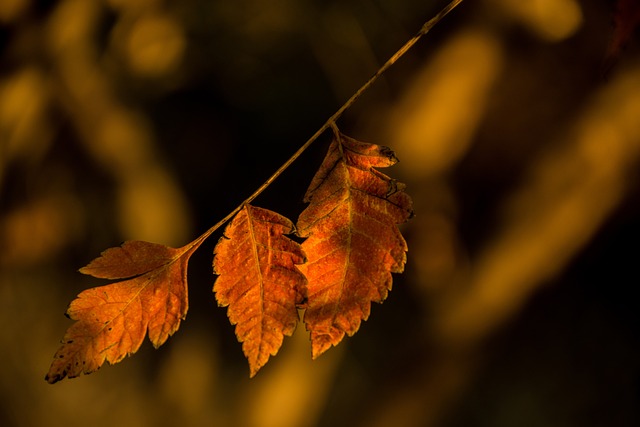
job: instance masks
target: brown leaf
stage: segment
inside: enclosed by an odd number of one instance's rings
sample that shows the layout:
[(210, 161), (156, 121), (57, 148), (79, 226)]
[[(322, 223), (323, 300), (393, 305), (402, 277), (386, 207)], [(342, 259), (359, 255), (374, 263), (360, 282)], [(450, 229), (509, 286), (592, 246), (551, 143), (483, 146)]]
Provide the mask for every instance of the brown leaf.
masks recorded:
[(303, 263), (305, 259), (300, 245), (285, 236), (294, 231), (293, 222), (276, 213), (262, 208), (246, 205), (226, 228), (224, 235), (216, 245), (213, 266), (215, 274), (219, 275), (213, 287), (219, 306), (228, 306), (228, 316), (231, 323), (236, 325), (236, 335), (249, 362), (251, 378), (267, 362), (270, 355), (275, 355), (282, 344), (284, 334), (290, 336), (295, 329), (298, 318), (296, 304), (303, 303), (306, 280), (295, 265)]
[(68, 317), (76, 321), (65, 333), (61, 346), (54, 356), (54, 360), (45, 379), (50, 383), (54, 383), (66, 377), (73, 378), (83, 373), (88, 374), (100, 368), (105, 361), (114, 364), (138, 350), (147, 332), (154, 347), (159, 347), (175, 332), (186, 315), (188, 307), (187, 292), (187, 265), (189, 257), (198, 246), (190, 245), (177, 249), (142, 241), (128, 241), (120, 247), (108, 249), (99, 257), (83, 268), (81, 272), (104, 278), (120, 278), (137, 276), (128, 280), (86, 290), (80, 293), (67, 310)]
[(311, 332), (312, 357), (316, 358), (331, 346), (339, 343), (346, 334), (350, 336), (357, 332), (361, 322), (369, 317), (371, 301), (382, 302), (391, 288), (392, 282), (391, 273), (399, 273), (403, 271), (406, 260), (407, 245), (396, 225), (406, 221), (412, 214), (412, 201), (404, 191), (404, 186), (373, 168), (394, 165), (397, 161), (392, 149), (355, 140), (336, 131), (334, 139), (320, 168), (313, 179), (304, 199), (311, 204), (301, 213), (297, 224), (300, 236), (307, 238), (302, 245), (308, 261), (300, 268), (307, 278), (308, 305), (304, 318), (307, 329)]

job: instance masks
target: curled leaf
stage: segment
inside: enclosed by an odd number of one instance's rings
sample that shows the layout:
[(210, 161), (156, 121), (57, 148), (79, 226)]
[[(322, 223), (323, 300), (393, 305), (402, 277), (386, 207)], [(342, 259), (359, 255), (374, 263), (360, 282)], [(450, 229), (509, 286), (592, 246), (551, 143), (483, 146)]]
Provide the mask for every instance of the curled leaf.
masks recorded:
[(391, 273), (399, 273), (403, 271), (406, 260), (407, 245), (397, 226), (412, 216), (411, 199), (404, 191), (404, 184), (398, 182), (373, 168), (390, 166), (398, 161), (390, 148), (357, 141), (336, 131), (328, 152), (305, 196), (308, 206), (300, 215), (297, 226), (299, 235), (308, 238), (301, 244), (309, 261), (300, 268), (307, 278), (308, 301), (304, 319), (307, 328), (311, 333), (313, 359), (340, 342), (345, 334), (352, 336), (359, 328), (361, 321), (369, 318), (371, 302), (383, 302), (392, 286)]

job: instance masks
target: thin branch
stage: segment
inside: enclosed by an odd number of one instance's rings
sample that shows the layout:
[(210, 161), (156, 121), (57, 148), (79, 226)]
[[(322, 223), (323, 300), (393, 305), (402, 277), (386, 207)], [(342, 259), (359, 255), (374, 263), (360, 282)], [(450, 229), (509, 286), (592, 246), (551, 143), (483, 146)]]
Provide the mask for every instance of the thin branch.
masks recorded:
[(245, 205), (250, 203), (256, 198), (271, 184), (323, 133), (330, 127), (335, 124), (336, 120), (371, 86), (374, 84), (383, 73), (400, 59), (420, 38), (426, 34), (443, 18), (464, 0), (452, 0), (449, 4), (442, 9), (437, 15), (425, 22), (419, 31), (410, 39), (392, 56), (378, 69), (372, 77), (349, 98), (303, 145), (270, 177), (252, 194), (231, 212), (216, 224), (192, 242), (191, 245), (198, 246), (216, 230), (236, 215)]

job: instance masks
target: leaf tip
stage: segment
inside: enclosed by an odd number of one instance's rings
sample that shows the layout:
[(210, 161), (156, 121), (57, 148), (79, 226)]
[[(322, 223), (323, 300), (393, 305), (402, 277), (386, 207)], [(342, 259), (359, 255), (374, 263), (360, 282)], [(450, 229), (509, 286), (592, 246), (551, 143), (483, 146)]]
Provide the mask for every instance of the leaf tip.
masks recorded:
[(332, 330), (326, 333), (317, 333), (312, 331), (311, 335), (312, 349), (312, 359), (315, 360), (321, 355), (333, 346), (339, 344), (342, 340), (345, 334), (343, 331), (333, 328)]
[(312, 353), (311, 351), (312, 360), (315, 360), (325, 352), (333, 345), (329, 343), (324, 342), (326, 343), (318, 344), (312, 344)]
[(63, 373), (55, 375), (50, 375), (48, 372), (45, 376), (45, 381), (50, 384), (54, 384), (64, 378), (66, 374), (66, 372), (63, 372)]
[(390, 166), (395, 164), (399, 162), (399, 160), (396, 155), (394, 151), (389, 147), (385, 146), (379, 146), (379, 152), (380, 156), (387, 158), (389, 163), (388, 165)]

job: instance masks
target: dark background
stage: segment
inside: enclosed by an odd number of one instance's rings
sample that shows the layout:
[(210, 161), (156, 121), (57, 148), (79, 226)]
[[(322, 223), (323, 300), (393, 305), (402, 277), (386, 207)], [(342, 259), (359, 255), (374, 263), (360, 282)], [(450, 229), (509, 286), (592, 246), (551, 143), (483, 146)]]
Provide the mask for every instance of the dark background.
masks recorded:
[[(613, 37), (613, 0), (489, 0), (464, 2), (382, 77), (338, 122), (342, 131), (355, 138), (393, 147), (401, 163), (385, 172), (407, 183), (417, 216), (401, 228), (409, 243), (408, 264), (385, 304), (376, 305), (359, 332), (313, 362), (303, 326), (252, 380), (224, 309), (215, 306), (211, 258), (218, 231), (193, 255), (189, 267), (190, 310), (179, 331), (157, 351), (146, 341), (139, 352), (112, 368), (50, 386), (43, 378), (69, 322), (63, 315), (66, 306), (81, 290), (104, 283), (76, 272), (103, 250), (130, 238), (182, 246), (216, 223), (257, 188), (412, 35), (444, 5), (444, 1), (191, 0), (176, 2), (153, 0), (3, 0), (0, 13), (0, 426), (443, 426), (640, 426), (640, 353), (638, 304), (632, 293), (639, 283), (640, 195), (637, 172), (640, 155), (640, 47), (636, 36), (613, 60), (606, 55)], [(325, 134), (254, 202), (295, 219), (304, 206), (302, 196), (329, 143)]]

